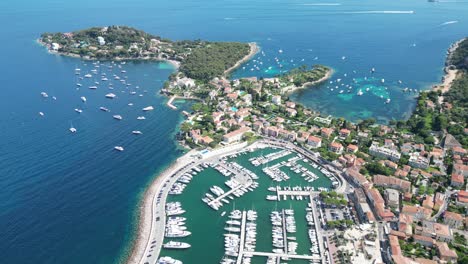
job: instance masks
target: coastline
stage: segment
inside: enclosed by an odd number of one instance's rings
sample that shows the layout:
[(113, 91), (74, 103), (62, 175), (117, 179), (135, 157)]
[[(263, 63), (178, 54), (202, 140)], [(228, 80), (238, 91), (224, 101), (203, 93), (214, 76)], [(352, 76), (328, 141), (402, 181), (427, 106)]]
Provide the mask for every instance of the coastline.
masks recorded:
[(250, 53), (240, 60), (234, 65), (228, 69), (224, 71), (224, 75), (228, 75), (229, 74), (233, 71), (252, 58), (260, 51), (260, 47), (255, 42), (251, 42), (249, 43), (250, 49)]
[(179, 69), (180, 65), (179, 61), (160, 58), (148, 57), (141, 57), (137, 58), (129, 57), (115, 57), (111, 59), (105, 59), (107, 58), (102, 59), (86, 56), (82, 56), (72, 53), (68, 53), (64, 52), (54, 51), (50, 49), (49, 48), (46, 43), (42, 42), (39, 37), (36, 41), (37, 43), (46, 48), (49, 54), (59, 55), (69, 57), (81, 59), (87, 61), (148, 61), (163, 62), (167, 63), (171, 65), (175, 68), (175, 70)]
[(166, 104), (168, 107), (174, 110), (175, 110), (179, 109), (174, 105), (172, 103), (176, 100), (187, 100), (204, 101), (199, 98), (193, 97), (186, 97), (182, 96), (172, 95)]
[(454, 80), (458, 77), (459, 70), (454, 67), (450, 62), (452, 56), (455, 51), (458, 47), (461, 42), (465, 40), (465, 38), (463, 38), (455, 42), (448, 48), (447, 53), (446, 62), (445, 60), (444, 74), (441, 79), (440, 83), (433, 85), (432, 90), (436, 91), (440, 91), (442, 94), (439, 98), (439, 104), (442, 104), (444, 99), (443, 94), (448, 92), (450, 89)]
[(300, 86), (299, 87), (294, 85), (282, 88), (284, 93), (289, 94), (290, 94), (298, 90), (304, 89), (321, 83), (331, 78), (335, 71), (331, 68), (330, 68), (326, 75), (318, 80), (311, 82), (307, 82)]
[[(139, 206), (137, 230), (137, 236), (132, 242), (132, 246), (127, 258), (123, 263), (130, 264), (138, 264), (143, 263), (143, 257), (149, 246), (153, 245), (157, 251), (153, 252), (152, 255), (158, 256), (161, 249), (164, 236), (164, 229), (155, 231), (153, 227), (153, 218), (159, 211), (163, 211), (160, 215), (160, 219), (159, 224), (165, 227), (165, 213), (164, 209), (168, 195), (169, 188), (179, 177), (171, 177), (189, 165), (196, 165), (204, 161), (233, 152), (246, 147), (248, 143), (239, 143), (241, 144), (230, 145), (225, 147), (212, 150), (211, 153), (202, 159), (195, 159), (194, 156), (199, 152), (193, 149), (178, 158), (167, 168), (160, 173), (156, 174), (154, 178), (145, 192)], [(158, 203), (156, 203), (158, 198), (158, 193), (162, 194)], [(150, 243), (152, 236), (156, 243)]]
[(164, 169), (161, 173), (156, 174), (149, 186), (146, 190), (140, 203), (138, 217), (138, 223), (136, 228), (137, 234), (136, 238), (132, 243), (132, 247), (127, 259), (124, 263), (133, 264), (138, 264), (142, 258), (145, 250), (150, 238), (150, 232), (147, 231), (152, 229), (153, 203), (157, 196), (156, 195), (162, 184), (171, 173), (170, 172), (174, 171), (177, 167), (179, 159), (190, 153), (189, 152), (175, 160), (174, 162), (170, 164), (168, 168)]

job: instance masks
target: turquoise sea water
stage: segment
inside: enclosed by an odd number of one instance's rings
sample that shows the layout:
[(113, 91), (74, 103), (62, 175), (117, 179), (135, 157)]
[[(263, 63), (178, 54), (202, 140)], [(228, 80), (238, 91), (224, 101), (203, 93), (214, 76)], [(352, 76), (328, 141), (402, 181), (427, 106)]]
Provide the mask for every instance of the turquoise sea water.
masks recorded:
[[(130, 82), (149, 91), (130, 108), (126, 105), (132, 99), (125, 93), (111, 103), (103, 96), (107, 91), (103, 87), (92, 93), (86, 89), (76, 92), (74, 67), (87, 68), (80, 60), (47, 54), (35, 41), (42, 31), (70, 31), (97, 25), (129, 25), (172, 39), (203, 39), (225, 41), (256, 41), (266, 54), (259, 71), (250, 72), (251, 65), (234, 73), (234, 77), (251, 75), (268, 76), (292, 67), (303, 59), (308, 65), (319, 63), (332, 66), (345, 85), (352, 84), (352, 78), (363, 79), (372, 67), (376, 67), (375, 82), (361, 85), (381, 86), (378, 80), (385, 78), (386, 89), (358, 96), (349, 93), (337, 94), (324, 86), (303, 90), (291, 97), (321, 112), (354, 119), (376, 117), (383, 121), (404, 117), (414, 106), (414, 99), (400, 92), (399, 79), (406, 86), (421, 89), (440, 79), (446, 48), (453, 42), (466, 35), (468, 2), (454, 1), (439, 3), (403, 0), (325, 1), (335, 5), (316, 5), (324, 2), (313, 0), (294, 0), (152, 1), (146, 0), (58, 1), (9, 0), (0, 2), (1, 43), (0, 58), (1, 105), (0, 110), (0, 263), (118, 263), (126, 253), (133, 234), (137, 204), (141, 194), (154, 175), (181, 154), (172, 140), (182, 115), (163, 106), (166, 99), (155, 94), (171, 71), (168, 65), (151, 63), (130, 63), (125, 66)], [(141, 107), (152, 105), (156, 108), (142, 124), (135, 119)], [(102, 104), (124, 116), (124, 120), (118, 122), (96, 108)], [(80, 116), (72, 110), (80, 104), (81, 91), (89, 101)], [(57, 101), (41, 99), (41, 91), (57, 97)], [(123, 145), (126, 150), (120, 154), (111, 150), (116, 145)], [(392, 103), (384, 105), (380, 96), (390, 96)], [(79, 130), (74, 136), (68, 132), (71, 123)], [(130, 134), (136, 128), (144, 133), (140, 138)], [(284, 67), (279, 69), (273, 63), (276, 56)], [(411, 12), (384, 12), (380, 11), (415, 11)], [(38, 111), (46, 113), (39, 119)]]

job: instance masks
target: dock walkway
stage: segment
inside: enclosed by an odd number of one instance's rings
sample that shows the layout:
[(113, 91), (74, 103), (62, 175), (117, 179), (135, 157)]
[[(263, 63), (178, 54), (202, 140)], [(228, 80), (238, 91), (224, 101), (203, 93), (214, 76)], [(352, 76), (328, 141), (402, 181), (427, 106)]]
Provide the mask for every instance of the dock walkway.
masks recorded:
[(310, 260), (319, 261), (321, 260), (320, 256), (316, 255), (311, 255), (313, 256), (307, 255), (292, 255), (284, 253), (278, 253), (260, 252), (248, 252), (250, 253), (245, 253), (245, 255), (252, 256), (258, 256), (273, 257), (282, 258), (297, 259)]
[(239, 251), (237, 259), (236, 264), (240, 264), (242, 263), (242, 259), (244, 252), (245, 237), (246, 221), (246, 216), (247, 212), (243, 210), (242, 215), (241, 225), (240, 244)]
[(210, 205), (218, 203), (219, 201), (228, 196), (237, 190), (245, 186), (241, 185), (240, 185), (235, 188), (230, 190), (219, 196), (213, 200), (208, 203)]

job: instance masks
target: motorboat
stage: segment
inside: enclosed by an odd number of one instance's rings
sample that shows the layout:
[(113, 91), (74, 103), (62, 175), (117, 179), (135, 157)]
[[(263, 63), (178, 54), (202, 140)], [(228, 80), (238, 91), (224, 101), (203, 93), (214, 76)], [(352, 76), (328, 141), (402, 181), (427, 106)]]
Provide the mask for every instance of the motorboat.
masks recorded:
[(115, 146), (114, 149), (121, 152), (125, 150), (124, 149), (122, 146)]
[(149, 106), (142, 109), (144, 111), (150, 111), (154, 110), (153, 106)]

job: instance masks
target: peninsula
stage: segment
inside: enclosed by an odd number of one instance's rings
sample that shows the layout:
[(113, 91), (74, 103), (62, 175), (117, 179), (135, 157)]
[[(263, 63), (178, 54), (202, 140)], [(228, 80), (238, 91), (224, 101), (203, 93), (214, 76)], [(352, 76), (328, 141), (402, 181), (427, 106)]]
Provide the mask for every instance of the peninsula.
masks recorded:
[[(466, 164), (468, 142), (467, 119), (467, 82), (468, 42), (465, 38), (449, 53), (448, 68), (458, 72), (443, 90), (434, 90), (420, 93), (414, 114), (407, 120), (392, 121), (387, 125), (378, 125), (372, 118), (355, 124), (341, 118), (325, 117), (289, 99), (288, 91), (325, 80), (332, 73), (329, 68), (318, 65), (310, 69), (302, 67), (273, 78), (243, 78), (231, 81), (220, 75), (205, 83), (190, 79), (176, 72), (161, 91), (167, 95), (199, 98), (202, 102), (194, 104), (178, 135), (180, 142), (192, 150), (161, 175), (152, 187), (154, 193), (145, 197), (145, 207), (157, 206), (143, 211), (138, 239), (128, 263), (154, 262), (157, 258), (178, 262), (170, 257), (170, 250), (163, 250), (163, 240), (172, 239), (173, 233), (164, 232), (164, 227), (174, 233), (171, 213), (183, 211), (181, 202), (168, 204), (177, 209), (163, 208), (169, 195), (184, 195), (185, 182), (191, 173), (203, 173), (204, 167), (212, 167), (231, 179), (243, 182), (240, 187), (220, 191), (215, 187), (202, 200), (215, 211), (229, 202), (225, 197), (241, 188), (251, 188), (252, 183), (229, 171), (235, 167), (250, 175), (249, 169), (238, 164), (236, 155), (249, 155), (251, 164), (264, 164), (265, 168), (254, 173), (261, 179), (269, 176), (275, 181), (290, 180), (277, 167), (290, 166), (292, 171), (299, 168), (293, 157), (276, 164), (270, 161), (290, 152), (298, 153), (305, 160), (324, 170), (335, 182), (334, 191), (317, 193), (297, 187), (292, 190), (282, 190), (280, 185), (269, 189), (274, 195), (267, 195), (267, 200), (279, 200), (293, 193), (297, 201), (302, 194), (309, 195), (312, 228), (308, 230), (312, 242), (311, 255), (294, 255), (296, 244), (287, 238), (276, 238), (287, 233), (292, 223), (286, 223), (286, 230), (277, 229), (273, 235), (274, 253), (255, 251), (255, 242), (244, 240), (255, 232), (254, 213), (231, 211), (227, 223), (241, 223), (239, 228), (226, 225), (226, 230), (234, 232), (226, 237), (225, 256), (220, 263), (242, 263), (246, 263), (253, 256), (269, 257), (267, 263), (274, 263), (284, 257), (293, 259), (298, 257), (330, 263), (332, 257), (334, 263), (365, 263), (369, 261), (381, 263), (438, 263), (467, 261), (464, 221), (468, 196), (464, 177), (468, 172)], [(285, 210), (272, 212), (273, 229), (286, 217)], [(259, 145), (280, 148), (279, 152), (262, 156)], [(366, 247), (363, 252), (352, 250), (357, 240)], [(303, 182), (302, 186), (310, 188), (312, 184)], [(154, 226), (155, 216), (161, 220)], [(315, 205), (320, 200), (322, 207)], [(248, 223), (250, 231), (244, 228)], [(315, 219), (320, 214), (321, 220)]]
[[(253, 44), (195, 41), (173, 42), (125, 27), (107, 27), (69, 33), (43, 34), (40, 41), (53, 52), (90, 59), (140, 59), (173, 60), (180, 63), (179, 70), (172, 74), (160, 92), (173, 98), (194, 98), (201, 101), (193, 104), (191, 113), (187, 112), (178, 134), (178, 141), (191, 150), (155, 179), (143, 197), (137, 237), (127, 263), (181, 263), (171, 255), (198, 246), (182, 242), (187, 236), (200, 236), (200, 242), (210, 238), (205, 235), (223, 231), (215, 223), (225, 222), (226, 235), (212, 236), (224, 239), (225, 250), (220, 263), (250, 263), (253, 257), (267, 257), (266, 263), (278, 263), (288, 259), (303, 259), (318, 263), (462, 263), (468, 262), (465, 226), (468, 201), (466, 186), (468, 147), (468, 39), (462, 40), (450, 50), (446, 68), (458, 71), (445, 88), (420, 93), (414, 114), (407, 120), (392, 121), (387, 125), (376, 124), (373, 118), (354, 124), (342, 118), (322, 117), (319, 113), (290, 100), (288, 95), (291, 91), (325, 81), (334, 71), (323, 65), (303, 66), (272, 78), (251, 78), (227, 79), (229, 72), (256, 54), (258, 47)], [(257, 230), (263, 226), (256, 223), (257, 213), (254, 209), (225, 211), (218, 215), (209, 230), (188, 230), (183, 208), (184, 188), (190, 188), (192, 178), (209, 171), (204, 177), (221, 177), (223, 188), (209, 183), (199, 189), (207, 192), (202, 197), (192, 194), (184, 200), (199, 201), (201, 207), (185, 209), (204, 213), (205, 217), (222, 208), (228, 210), (229, 201), (239, 201), (237, 206), (249, 199), (236, 199), (248, 192), (259, 193), (265, 197), (254, 196), (256, 205), (244, 203), (244, 208), (258, 208), (261, 201), (270, 205), (263, 207), (259, 214), (274, 207), (270, 213), (272, 240), (258, 243), (272, 244), (271, 251), (256, 249)], [(307, 232), (305, 240), (296, 235), (296, 224)], [(296, 221), (295, 211), (303, 211), (302, 222)], [(293, 209), (292, 203), (303, 203), (301, 209)], [(122, 47), (125, 53), (114, 53), (118, 45)], [(175, 197), (168, 201), (169, 194)]]
[(173, 63), (176, 67), (180, 67), (180, 71), (190, 78), (206, 80), (229, 73), (229, 71), (235, 68), (239, 61), (245, 61), (251, 58), (258, 50), (256, 43), (224, 42), (211, 42), (199, 40), (193, 40), (173, 41), (149, 34), (140, 30), (125, 26), (109, 26), (107, 27), (95, 27), (78, 31), (62, 33), (43, 33), (37, 42), (47, 47), (49, 51), (58, 54), (90, 60), (150, 60), (167, 61)]

